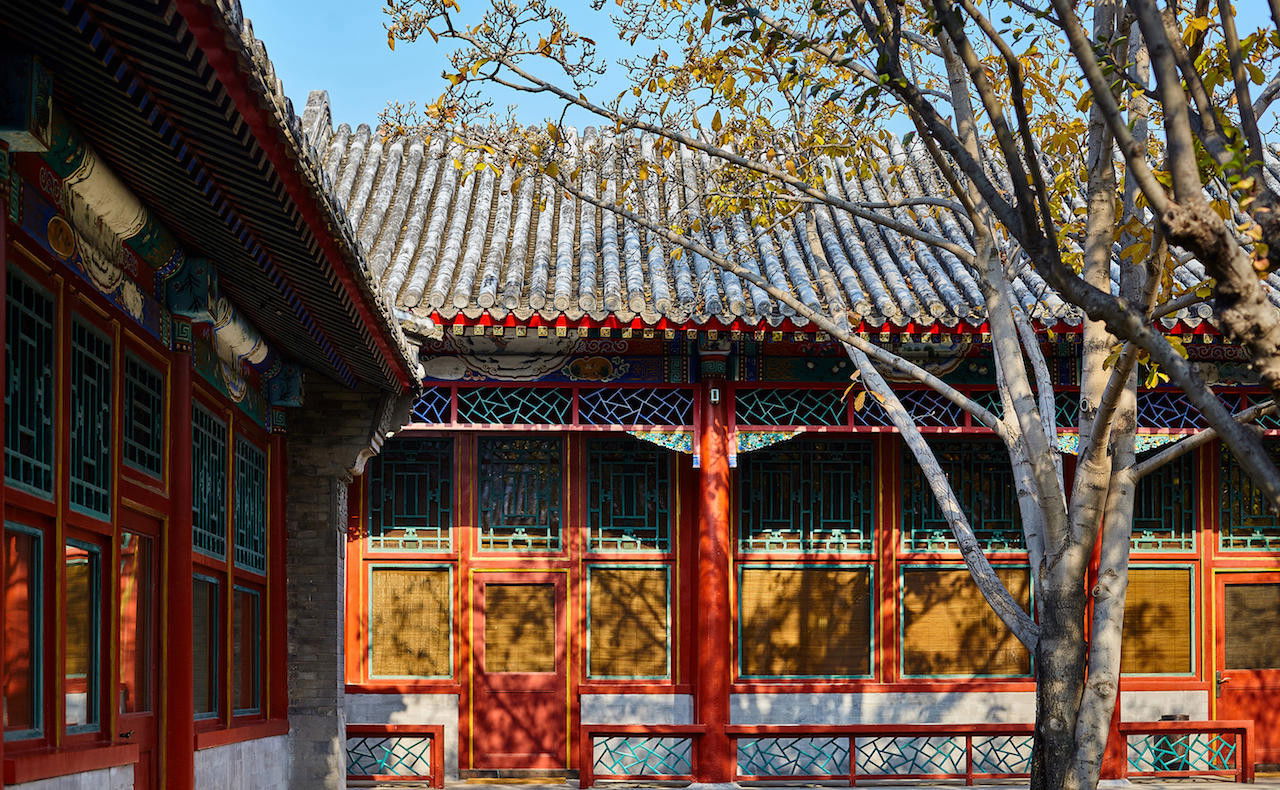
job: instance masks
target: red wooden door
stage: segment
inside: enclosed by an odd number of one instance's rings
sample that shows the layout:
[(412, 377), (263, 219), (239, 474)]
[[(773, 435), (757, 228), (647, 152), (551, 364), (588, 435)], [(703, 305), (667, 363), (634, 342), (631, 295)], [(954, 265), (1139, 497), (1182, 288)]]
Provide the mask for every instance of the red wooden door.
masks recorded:
[(477, 574), (475, 594), (473, 717), (471, 733), (474, 769), (564, 769), (568, 764), (567, 624), (565, 574), (559, 573), (513, 572)]
[(1218, 574), (1217, 671), (1214, 684), (1217, 697), (1217, 719), (1252, 719), (1255, 723), (1254, 761), (1260, 763), (1280, 763), (1280, 684), (1280, 573)]
[(157, 734), (156, 709), (158, 691), (157, 632), (159, 591), (159, 520), (125, 510), (125, 528), (120, 535), (117, 599), (120, 616), (119, 657), (120, 676), (117, 694), (119, 739), (139, 746), (139, 759), (134, 771), (134, 790), (150, 790), (157, 787)]

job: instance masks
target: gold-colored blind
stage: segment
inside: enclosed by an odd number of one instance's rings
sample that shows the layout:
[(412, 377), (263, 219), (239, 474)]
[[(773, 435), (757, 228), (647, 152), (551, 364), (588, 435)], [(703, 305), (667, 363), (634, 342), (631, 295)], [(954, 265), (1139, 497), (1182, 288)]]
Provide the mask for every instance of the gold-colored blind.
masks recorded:
[(871, 670), (871, 605), (870, 572), (866, 569), (832, 568), (747, 568), (742, 571), (740, 590), (740, 667), (743, 675), (762, 677), (798, 676), (811, 677), (868, 675)]
[(93, 576), (91, 565), (87, 557), (70, 558), (70, 553), (86, 554), (81, 550), (68, 548), (68, 558), (66, 562), (66, 579), (67, 601), (64, 615), (66, 646), (65, 672), (68, 677), (85, 677), (90, 673), (93, 635), (92, 621), (94, 614), (95, 597), (92, 584)]
[(485, 672), (555, 672), (555, 590), (552, 584), (488, 584), (485, 588), (484, 652)]
[[(990, 676), (1026, 675), (1030, 673), (1030, 655), (996, 615), (973, 582), (967, 569), (908, 568), (903, 571), (903, 599), (902, 665), (904, 674), (911, 676), (937, 676), (941, 675)], [(995, 572), (1016, 599), (1025, 606), (1029, 599), (1029, 576), (1026, 568), (996, 567)]]
[(451, 586), (449, 570), (439, 568), (375, 568), (372, 572), (370, 604), (371, 675), (383, 677), (446, 677), (451, 675)]
[(1225, 588), (1225, 669), (1234, 670), (1280, 669), (1280, 584), (1228, 584)]
[(1121, 671), (1126, 674), (1167, 674), (1188, 673), (1192, 672), (1191, 593), (1191, 570), (1187, 568), (1138, 568), (1130, 567), (1124, 622)]
[(666, 568), (616, 568), (594, 567), (589, 572), (589, 627), (590, 643), (589, 675), (593, 677), (630, 677), (655, 678), (668, 676), (668, 593), (667, 572)]

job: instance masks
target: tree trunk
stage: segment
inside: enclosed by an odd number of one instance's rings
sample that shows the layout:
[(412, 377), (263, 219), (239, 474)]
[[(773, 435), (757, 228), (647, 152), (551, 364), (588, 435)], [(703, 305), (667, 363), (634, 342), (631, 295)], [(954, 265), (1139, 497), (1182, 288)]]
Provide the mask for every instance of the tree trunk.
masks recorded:
[(1085, 597), (1080, 584), (1071, 582), (1071, 574), (1056, 572), (1041, 583), (1041, 632), (1035, 656), (1036, 714), (1031, 790), (1071, 790), (1075, 752), (1075, 727), (1081, 699), (1085, 661), (1083, 624)]

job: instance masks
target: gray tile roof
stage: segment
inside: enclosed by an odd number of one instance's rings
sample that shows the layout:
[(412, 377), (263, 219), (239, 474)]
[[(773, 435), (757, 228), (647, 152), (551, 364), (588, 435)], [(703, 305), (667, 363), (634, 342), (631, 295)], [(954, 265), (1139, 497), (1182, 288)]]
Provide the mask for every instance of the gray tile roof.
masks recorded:
[[(807, 322), (752, 284), (719, 270), (700, 255), (670, 256), (671, 245), (635, 223), (568, 196), (539, 174), (489, 170), (464, 178), (481, 156), (445, 139), (384, 138), (368, 125), (331, 127), (325, 92), (312, 93), (303, 120), (304, 133), (317, 149), (335, 201), (344, 208), (367, 260), (369, 274), (410, 330), (432, 317), (477, 319), (486, 312), (496, 319), (583, 319), (704, 324), (716, 321), (763, 329)], [(982, 324), (981, 295), (973, 276), (955, 256), (844, 211), (816, 208), (816, 227), (826, 255), (852, 307), (871, 326), (938, 325), (956, 329)], [(640, 158), (652, 158), (652, 138), (618, 138), (590, 129), (567, 135), (571, 149), (583, 154), (580, 178), (584, 191), (602, 184), (605, 198), (621, 197), (643, 215), (666, 219), (704, 215), (701, 184), (712, 163), (705, 157), (687, 150), (669, 162), (663, 180), (619, 178), (611, 146), (640, 146)], [(803, 228), (784, 222), (759, 237), (747, 214), (702, 223), (701, 241), (712, 249), (729, 250), (739, 263), (818, 310), (824, 309)], [(896, 167), (880, 167), (867, 179), (848, 178), (835, 167), (825, 186), (853, 201), (878, 202), (950, 193), (919, 148), (908, 152), (895, 143), (888, 157)], [(1022, 265), (1013, 283), (1015, 296), (1039, 324), (1081, 324), (1080, 310), (1064, 303), (1028, 265)], [(889, 209), (896, 219), (969, 248), (971, 235), (965, 218), (949, 210), (923, 207)], [(1201, 282), (1205, 272), (1194, 260), (1180, 264), (1174, 277), (1183, 288)], [(1202, 304), (1165, 321), (1196, 325), (1209, 316), (1209, 307)]]

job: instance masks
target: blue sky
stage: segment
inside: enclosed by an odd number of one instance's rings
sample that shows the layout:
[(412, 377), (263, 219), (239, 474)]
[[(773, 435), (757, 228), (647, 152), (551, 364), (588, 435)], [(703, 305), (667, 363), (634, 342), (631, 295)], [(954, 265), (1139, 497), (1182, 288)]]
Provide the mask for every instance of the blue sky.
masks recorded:
[[(414, 44), (400, 44), (394, 53), (387, 46), (381, 0), (242, 0), (243, 11), (253, 22), (255, 33), (264, 43), (288, 94), (300, 114), (310, 90), (328, 89), (335, 123), (374, 124), (389, 101), (432, 101), (442, 89), (441, 71), (445, 68), (447, 49), (435, 46), (428, 37)], [(597, 41), (602, 53), (625, 51), (627, 46), (619, 41), (606, 14), (591, 12), (585, 0), (563, 0), (560, 7), (581, 9), (573, 12), (577, 29)], [(498, 108), (517, 102), (520, 120), (533, 123), (559, 113), (560, 104), (526, 94), (493, 97)], [(1267, 17), (1265, 0), (1236, 0), (1242, 34), (1256, 29)], [(607, 79), (593, 99), (613, 95), (624, 86), (616, 66), (612, 79)], [(595, 117), (580, 113), (567, 116), (569, 123), (582, 126), (596, 123)], [(487, 5), (479, 0), (464, 0), (467, 6)]]

